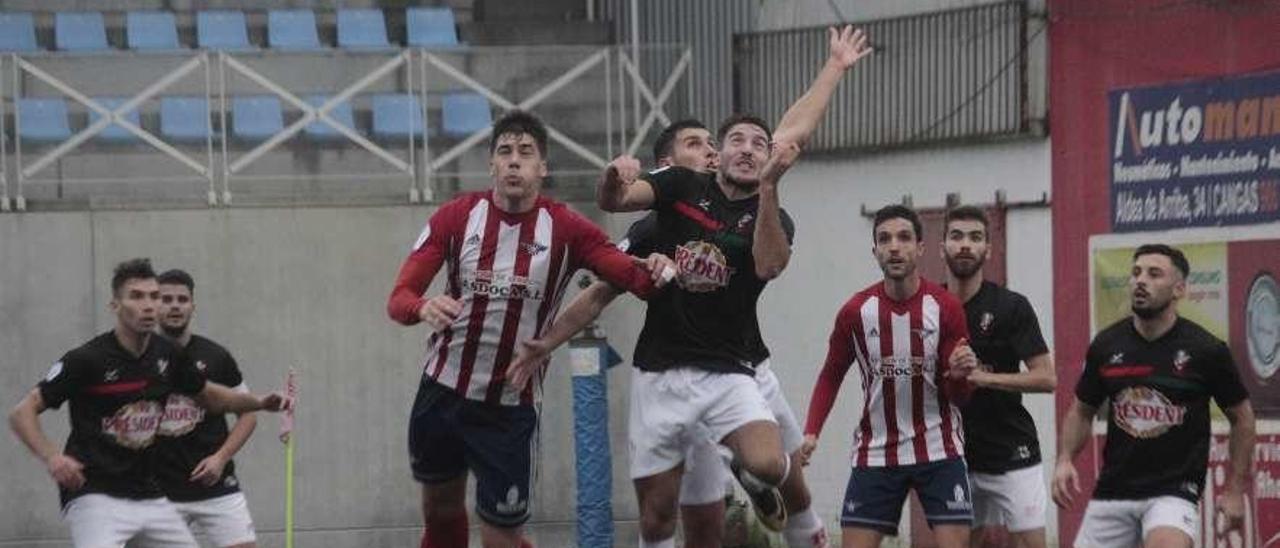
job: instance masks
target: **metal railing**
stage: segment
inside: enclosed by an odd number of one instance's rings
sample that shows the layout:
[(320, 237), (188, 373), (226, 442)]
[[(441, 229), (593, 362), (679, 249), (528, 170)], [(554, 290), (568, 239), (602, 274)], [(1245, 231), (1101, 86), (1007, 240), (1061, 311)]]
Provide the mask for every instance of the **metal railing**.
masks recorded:
[[(453, 192), (488, 184), (487, 125), (466, 135), (441, 135), (442, 95), (462, 90), (484, 96), (494, 117), (513, 107), (534, 111), (547, 123), (551, 142), (549, 168), (558, 193), (581, 194), (614, 155), (636, 151), (669, 121), (686, 115), (690, 57), (688, 48), (657, 46), (643, 48), (644, 56), (672, 58), (671, 72), (649, 82), (623, 47), (468, 47), (439, 50), (280, 52), (270, 51), (157, 54), (116, 53), (90, 56), (55, 53), (0, 56), (0, 207), (0, 211), (27, 209), (27, 201), (65, 201), (75, 198), (144, 205), (153, 197), (160, 203), (199, 201), (213, 207), (285, 198), (290, 203), (331, 203), (356, 191), (378, 192), (379, 200), (431, 201), (448, 198)], [(394, 140), (378, 139), (369, 131), (348, 127), (330, 115), (341, 102), (355, 105), (356, 127), (366, 127), (374, 114), (365, 106), (373, 93), (396, 93), (414, 96), (422, 107), (423, 131)], [(202, 97), (208, 106), (209, 135), (196, 142), (168, 139), (156, 129), (161, 93)], [(17, 102), (30, 97), (62, 97), (69, 106), (72, 137), (51, 143), (25, 139)], [(276, 133), (248, 141), (237, 137), (231, 118), (233, 97), (268, 94), (282, 103), (284, 118)], [(124, 129), (133, 144), (106, 143), (94, 138), (114, 123)], [(324, 124), (335, 137), (322, 142), (306, 139), (302, 131), (311, 124)], [(106, 96), (124, 98), (109, 108), (96, 98)], [(322, 105), (302, 99), (305, 94), (325, 95)]]
[[(810, 144), (810, 150), (831, 151), (888, 148), (946, 141), (1006, 137), (1030, 132), (1027, 78), (1027, 16), (1023, 2), (1008, 2), (949, 11), (853, 23), (867, 32), (876, 51), (847, 74)], [(825, 27), (739, 34), (734, 37), (734, 93), (736, 109), (776, 121), (812, 81), (828, 54), (827, 31)]]

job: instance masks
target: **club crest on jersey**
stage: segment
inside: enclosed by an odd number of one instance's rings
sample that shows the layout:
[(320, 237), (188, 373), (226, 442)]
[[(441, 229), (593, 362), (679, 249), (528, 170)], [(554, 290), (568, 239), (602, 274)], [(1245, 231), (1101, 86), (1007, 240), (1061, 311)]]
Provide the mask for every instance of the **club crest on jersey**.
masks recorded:
[(981, 317), (979, 323), (979, 329), (980, 333), (985, 335), (990, 334), (994, 319), (994, 315), (989, 312), (984, 312)]
[(120, 407), (113, 416), (103, 418), (101, 424), (102, 433), (113, 439), (117, 445), (132, 449), (141, 449), (151, 445), (162, 419), (163, 407), (160, 403), (148, 400), (141, 400)]
[(727, 286), (733, 272), (724, 253), (712, 243), (703, 241), (692, 241), (676, 247), (675, 260), (677, 268), (677, 281), (681, 288), (691, 292), (709, 292)]
[(205, 418), (205, 409), (199, 405), (191, 398), (185, 395), (177, 394), (171, 394), (165, 404), (163, 416), (158, 428), (158, 434), (163, 436), (178, 437), (190, 432)]
[(1181, 373), (1190, 361), (1191, 357), (1186, 351), (1181, 349), (1177, 351), (1173, 360), (1173, 366), (1176, 372)]
[(524, 242), (519, 245), (519, 248), (525, 253), (532, 256), (543, 252), (547, 250), (549, 246), (536, 242)]
[(1127, 433), (1136, 438), (1147, 439), (1159, 437), (1170, 429), (1183, 423), (1186, 413), (1186, 407), (1172, 403), (1162, 392), (1146, 386), (1132, 386), (1122, 390), (1113, 398), (1112, 411), (1116, 424)]

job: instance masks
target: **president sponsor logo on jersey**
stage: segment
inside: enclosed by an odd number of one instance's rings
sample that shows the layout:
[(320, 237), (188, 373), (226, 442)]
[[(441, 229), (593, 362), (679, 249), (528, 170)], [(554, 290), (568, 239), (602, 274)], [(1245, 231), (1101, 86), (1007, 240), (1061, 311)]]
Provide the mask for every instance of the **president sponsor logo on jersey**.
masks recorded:
[(151, 445), (161, 422), (164, 410), (162, 405), (158, 402), (146, 400), (131, 403), (119, 408), (113, 416), (103, 418), (101, 428), (102, 432), (120, 446), (133, 449), (141, 449)]
[(1127, 433), (1136, 438), (1147, 439), (1159, 437), (1170, 429), (1183, 423), (1186, 413), (1184, 406), (1174, 404), (1163, 394), (1156, 389), (1144, 386), (1132, 386), (1122, 390), (1114, 398), (1112, 408), (1116, 424)]
[(191, 432), (204, 419), (205, 410), (191, 398), (185, 395), (177, 394), (171, 394), (166, 403), (163, 416), (159, 426), (158, 435), (177, 437)]
[(725, 254), (714, 244), (703, 241), (691, 241), (676, 248), (675, 259), (677, 267), (677, 280), (681, 288), (691, 292), (710, 292), (727, 286), (734, 269), (729, 266)]

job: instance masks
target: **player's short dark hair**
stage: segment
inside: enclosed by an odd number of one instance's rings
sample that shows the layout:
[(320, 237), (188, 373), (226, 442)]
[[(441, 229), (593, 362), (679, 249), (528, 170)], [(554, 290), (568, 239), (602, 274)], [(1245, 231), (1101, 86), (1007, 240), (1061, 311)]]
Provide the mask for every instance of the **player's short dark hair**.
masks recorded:
[(144, 280), (156, 278), (156, 274), (153, 268), (149, 258), (134, 258), (117, 264), (113, 272), (112, 283), (112, 288), (113, 296), (118, 297), (121, 290), (126, 283), (132, 280)]
[(1165, 244), (1160, 244), (1145, 244), (1138, 247), (1135, 251), (1133, 257), (1135, 260), (1139, 257), (1145, 255), (1154, 254), (1163, 255), (1169, 258), (1172, 263), (1181, 273), (1184, 278), (1188, 276), (1190, 269), (1189, 262), (1184, 253), (1180, 250)]
[(653, 160), (656, 164), (660, 159), (671, 155), (676, 137), (681, 130), (688, 129), (707, 129), (705, 125), (700, 121), (695, 119), (683, 119), (674, 122), (667, 126), (657, 137), (653, 146)]
[(979, 222), (983, 227), (984, 232), (988, 232), (989, 224), (988, 219), (984, 211), (977, 206), (963, 205), (950, 210), (947, 212), (944, 223), (944, 227), (949, 227), (950, 223), (954, 221), (970, 220)]
[(496, 148), (499, 138), (505, 135), (516, 135), (527, 134), (533, 138), (540, 154), (546, 158), (548, 136), (546, 128), (542, 121), (535, 115), (526, 111), (518, 110), (511, 110), (495, 121), (489, 145), (489, 153), (492, 154)]
[(874, 243), (876, 239), (875, 233), (879, 226), (886, 221), (893, 219), (903, 219), (909, 221), (912, 225), (916, 238), (917, 242), (922, 240), (922, 225), (918, 216), (914, 210), (903, 205), (897, 204), (892, 204), (883, 207), (877, 211), (874, 217), (872, 238)]
[(194, 281), (191, 275), (187, 272), (181, 269), (171, 269), (157, 275), (157, 282), (162, 285), (181, 285), (186, 287), (190, 292), (194, 293)]
[(741, 124), (749, 124), (754, 125), (762, 129), (770, 141), (772, 140), (772, 130), (767, 122), (760, 117), (744, 113), (736, 113), (731, 115), (722, 122), (718, 129), (716, 137), (718, 143), (723, 143), (725, 135), (735, 126)]

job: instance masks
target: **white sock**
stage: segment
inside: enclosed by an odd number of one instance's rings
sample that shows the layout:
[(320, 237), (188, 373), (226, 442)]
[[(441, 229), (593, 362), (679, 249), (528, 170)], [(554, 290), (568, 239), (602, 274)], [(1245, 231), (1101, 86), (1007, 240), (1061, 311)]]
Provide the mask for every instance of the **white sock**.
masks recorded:
[(783, 532), (783, 536), (789, 548), (828, 548), (829, 546), (825, 529), (814, 509), (810, 508), (789, 517)]
[(660, 541), (646, 541), (641, 534), (638, 544), (639, 548), (675, 548), (676, 546), (674, 536)]

